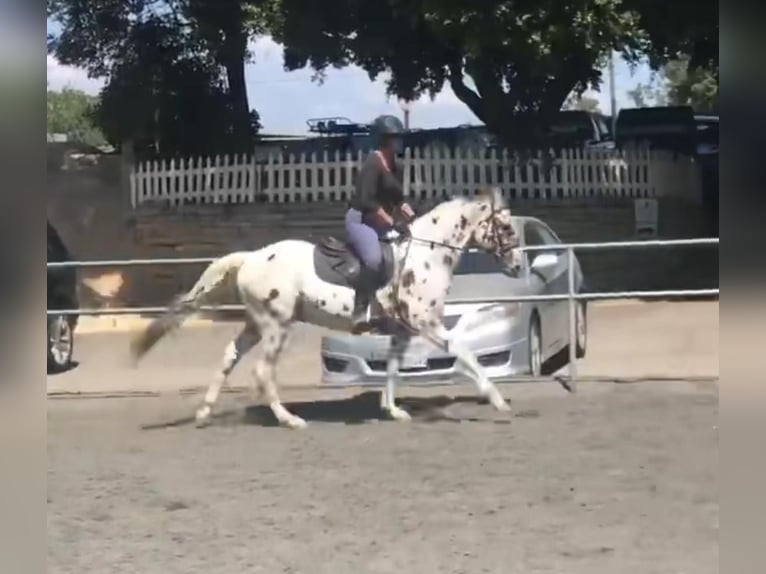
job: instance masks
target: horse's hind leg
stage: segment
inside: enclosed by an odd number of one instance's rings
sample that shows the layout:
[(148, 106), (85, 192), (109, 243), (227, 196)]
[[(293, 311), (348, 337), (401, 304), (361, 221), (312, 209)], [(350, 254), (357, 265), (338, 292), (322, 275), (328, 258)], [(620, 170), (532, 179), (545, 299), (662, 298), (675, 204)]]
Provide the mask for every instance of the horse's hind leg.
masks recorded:
[(259, 342), (260, 337), (258, 331), (254, 325), (248, 321), (245, 326), (235, 339), (228, 344), (225, 350), (222, 367), (209, 387), (205, 395), (203, 403), (196, 412), (196, 418), (197, 426), (205, 426), (209, 421), (212, 410), (218, 399), (221, 390), (231, 373), (243, 356)]
[(306, 427), (306, 422), (300, 417), (289, 412), (280, 401), (277, 393), (275, 376), (277, 363), (280, 355), (284, 348), (288, 333), (289, 324), (272, 320), (262, 327), (264, 346), (262, 356), (258, 357), (254, 370), (254, 378), (265, 394), (272, 412), (280, 424), (295, 429), (301, 429)]

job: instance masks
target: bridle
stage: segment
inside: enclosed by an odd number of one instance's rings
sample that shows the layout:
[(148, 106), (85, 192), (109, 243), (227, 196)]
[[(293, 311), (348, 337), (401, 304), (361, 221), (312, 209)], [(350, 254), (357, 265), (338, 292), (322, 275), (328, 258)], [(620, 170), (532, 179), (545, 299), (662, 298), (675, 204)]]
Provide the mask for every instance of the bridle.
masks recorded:
[[(503, 262), (509, 249), (515, 248), (519, 244), (508, 243), (504, 241), (496, 219), (497, 211), (493, 197), (490, 203), (490, 213), (481, 223), (486, 222), (487, 228), (484, 235), (493, 234), (495, 248), (491, 252), (499, 262)], [(405, 266), (412, 243), (418, 243), (441, 247), (458, 252), (462, 252), (466, 249), (462, 246), (453, 245), (440, 241), (416, 237), (411, 234), (409, 224), (406, 224), (405, 234), (396, 229), (400, 236), (394, 240), (401, 244), (406, 242), (404, 253), (400, 260), (400, 269)], [(398, 309), (394, 309), (394, 319), (412, 334), (417, 334), (418, 330), (400, 315)], [(399, 292), (400, 282), (395, 279), (393, 287), (393, 295), (395, 300), (399, 300)]]
[[(508, 242), (504, 240), (503, 234), (499, 228), (496, 217), (499, 212), (495, 204), (493, 196), (490, 202), (490, 210), (488, 216), (479, 224), (486, 223), (486, 229), (484, 237), (491, 234), (494, 240), (493, 245), (496, 247), (490, 251), (498, 260), (504, 260), (507, 256), (509, 252), (518, 246), (518, 241), (512, 241)], [(405, 261), (411, 244), (415, 242), (429, 245), (432, 247), (437, 246), (454, 251), (461, 252), (465, 250), (464, 247), (450, 244), (436, 240), (420, 238), (412, 235), (408, 224), (406, 228), (406, 233), (401, 234), (400, 243), (408, 242), (402, 261)]]

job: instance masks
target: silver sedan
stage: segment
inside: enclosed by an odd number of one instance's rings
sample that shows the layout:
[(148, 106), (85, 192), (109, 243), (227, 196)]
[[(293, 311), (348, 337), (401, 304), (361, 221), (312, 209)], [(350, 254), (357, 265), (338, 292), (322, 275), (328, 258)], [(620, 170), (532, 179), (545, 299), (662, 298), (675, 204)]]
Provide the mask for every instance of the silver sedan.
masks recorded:
[[(564, 300), (509, 303), (492, 303), (497, 297), (510, 295), (529, 296), (567, 293), (568, 271), (567, 255), (564, 251), (525, 251), (520, 272), (513, 274), (503, 268), (492, 255), (472, 251), (464, 254), (454, 276), (445, 307), (444, 322), (451, 338), (460, 337), (474, 353), (490, 378), (496, 381), (526, 375), (537, 377), (545, 373), (552, 360), (568, 349), (568, 302)], [(335, 386), (384, 385), (386, 378), (386, 359), (390, 338), (382, 335), (330, 335), (323, 337), (321, 349), (323, 384)], [(423, 340), (414, 339), (400, 369), (400, 377), (405, 384), (466, 383), (465, 375), (456, 368), (456, 357), (435, 348)], [(550, 227), (538, 219), (529, 217), (515, 217), (514, 225), (523, 247), (561, 244), (560, 239)], [(586, 346), (587, 318), (585, 301), (578, 301), (576, 309), (576, 350), (578, 358), (585, 355)], [(579, 263), (575, 257), (575, 292), (583, 289), (583, 275)], [(483, 302), (459, 303), (469, 299)]]

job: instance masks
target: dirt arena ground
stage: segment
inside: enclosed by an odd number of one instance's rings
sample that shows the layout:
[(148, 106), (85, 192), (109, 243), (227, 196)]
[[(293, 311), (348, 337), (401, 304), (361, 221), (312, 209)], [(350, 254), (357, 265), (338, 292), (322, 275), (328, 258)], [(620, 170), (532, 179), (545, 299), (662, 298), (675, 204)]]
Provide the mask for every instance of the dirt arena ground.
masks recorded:
[[(311, 423), (302, 433), (276, 427), (268, 409), (247, 406), (246, 396), (224, 395), (219, 415), (211, 427), (200, 431), (188, 423), (199, 397), (174, 394), (157, 398), (48, 400), (48, 573), (228, 574), (233, 573), (357, 574), (422, 573), (698, 574), (717, 573), (719, 554), (718, 453), (718, 381), (644, 381), (631, 384), (581, 383), (577, 395), (568, 395), (557, 384), (515, 384), (502, 387), (514, 409), (509, 417), (475, 401), (473, 388), (401, 389), (401, 398), (415, 419), (405, 424), (378, 419), (377, 396), (368, 392), (283, 388), (288, 406)], [(110, 375), (95, 352), (101, 342), (86, 343), (80, 368), (65, 376)], [(670, 347), (670, 354), (708, 352), (710, 333), (701, 336), (698, 324), (688, 339)], [(619, 367), (615, 344), (594, 324), (590, 341), (596, 355), (611, 343), (611, 368)], [(655, 337), (635, 353), (650, 372), (662, 363), (651, 354), (664, 348)], [(143, 382), (162, 373), (161, 362), (184, 358), (170, 346), (143, 375)], [(180, 376), (203, 381), (211, 366), (188, 366)], [(676, 323), (699, 321), (704, 313), (681, 312)], [(666, 364), (700, 365), (693, 356), (680, 355)], [(635, 310), (635, 321), (652, 314)]]

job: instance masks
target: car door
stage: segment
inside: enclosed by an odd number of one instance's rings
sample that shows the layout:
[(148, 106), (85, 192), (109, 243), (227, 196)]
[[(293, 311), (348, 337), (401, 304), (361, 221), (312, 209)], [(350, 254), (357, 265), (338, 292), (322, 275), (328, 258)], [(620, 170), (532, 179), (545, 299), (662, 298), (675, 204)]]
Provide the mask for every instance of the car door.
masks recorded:
[[(527, 252), (527, 263), (534, 290), (545, 295), (563, 295), (567, 293), (567, 260), (565, 252), (555, 249)], [(565, 300), (541, 302), (540, 307), (542, 326), (542, 337), (544, 347), (548, 353), (556, 352), (566, 344), (567, 324), (568, 319), (567, 304)], [(531, 246), (543, 246), (560, 244), (558, 238), (544, 225), (536, 221), (528, 221), (525, 225), (525, 244)], [(536, 257), (543, 254), (548, 254), (557, 257), (557, 264), (544, 270), (533, 270), (532, 266)]]

